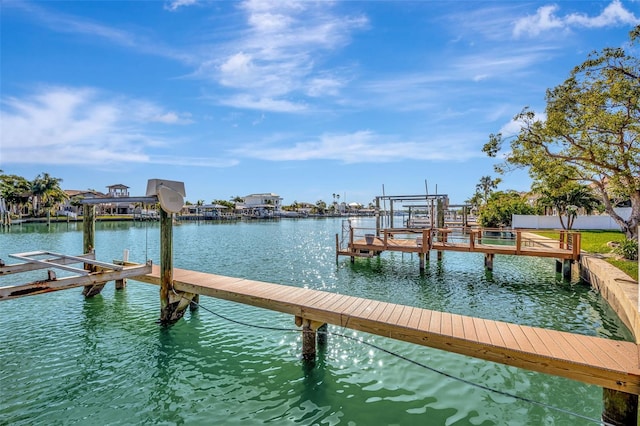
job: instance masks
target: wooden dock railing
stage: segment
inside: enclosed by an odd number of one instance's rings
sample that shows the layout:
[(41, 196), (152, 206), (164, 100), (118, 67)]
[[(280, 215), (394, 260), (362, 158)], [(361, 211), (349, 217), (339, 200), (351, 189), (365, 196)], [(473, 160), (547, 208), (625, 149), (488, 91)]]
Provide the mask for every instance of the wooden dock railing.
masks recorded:
[[(573, 262), (578, 260), (580, 255), (580, 234), (576, 232), (564, 231), (560, 233), (559, 241), (551, 242), (547, 239), (545, 243), (538, 243), (522, 236), (531, 233), (527, 230), (520, 230), (486, 229), (480, 228), (471, 230), (467, 233), (455, 233), (449, 228), (426, 228), (422, 229), (412, 228), (392, 228), (379, 231), (379, 235), (369, 234), (363, 234), (361, 229), (351, 227), (347, 245), (341, 248), (336, 235), (336, 256), (350, 256), (353, 262), (355, 257), (370, 257), (386, 251), (398, 251), (418, 254), (420, 261), (420, 269), (424, 269), (424, 262), (431, 250), (437, 250), (439, 260), (445, 251), (485, 253), (485, 264), (489, 270), (493, 268), (493, 259), (496, 254), (554, 258), (562, 262)], [(563, 267), (564, 272), (571, 269)]]

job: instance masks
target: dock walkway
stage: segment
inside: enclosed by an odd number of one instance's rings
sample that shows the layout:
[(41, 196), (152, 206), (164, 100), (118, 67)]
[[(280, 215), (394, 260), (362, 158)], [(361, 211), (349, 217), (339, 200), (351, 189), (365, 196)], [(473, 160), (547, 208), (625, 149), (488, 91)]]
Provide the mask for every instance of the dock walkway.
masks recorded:
[[(382, 230), (380, 236), (365, 238), (357, 237), (352, 229), (349, 241), (345, 248), (337, 247), (337, 255), (356, 257), (368, 257), (384, 251), (393, 251), (424, 254), (431, 250), (444, 251), (474, 252), (492, 255), (498, 254), (543, 257), (574, 261), (579, 259), (580, 253), (580, 233), (567, 233), (561, 234), (561, 239), (552, 246), (531, 245), (521, 236), (528, 231), (520, 230), (509, 231), (516, 235), (511, 244), (505, 244), (483, 243), (483, 229), (472, 230), (469, 234), (467, 241), (451, 241), (449, 236), (452, 232), (450, 228), (434, 229), (399, 228)], [(484, 241), (492, 241), (485, 236)]]
[[(317, 323), (326, 323), (504, 364), (575, 380), (633, 394), (640, 394), (640, 354), (638, 344), (477, 318), (366, 299), (340, 294), (179, 269), (174, 269), (173, 282), (175, 290), (228, 300), (290, 314)], [(160, 267), (154, 266), (151, 273), (134, 277), (138, 281), (160, 285)]]

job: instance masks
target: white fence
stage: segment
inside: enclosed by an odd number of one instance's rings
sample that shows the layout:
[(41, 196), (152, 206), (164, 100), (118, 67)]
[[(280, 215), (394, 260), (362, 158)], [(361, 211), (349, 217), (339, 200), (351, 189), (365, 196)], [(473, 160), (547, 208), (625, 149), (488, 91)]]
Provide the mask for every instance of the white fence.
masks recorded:
[[(535, 229), (561, 229), (562, 227), (558, 216), (519, 215), (512, 215), (512, 228)], [(577, 216), (573, 224), (573, 229), (586, 229), (609, 230), (621, 230), (620, 226), (608, 215), (581, 215)], [(631, 207), (627, 208), (618, 208), (614, 209), (618, 215), (625, 219), (629, 218), (631, 214)], [(566, 216), (563, 218), (566, 226)]]

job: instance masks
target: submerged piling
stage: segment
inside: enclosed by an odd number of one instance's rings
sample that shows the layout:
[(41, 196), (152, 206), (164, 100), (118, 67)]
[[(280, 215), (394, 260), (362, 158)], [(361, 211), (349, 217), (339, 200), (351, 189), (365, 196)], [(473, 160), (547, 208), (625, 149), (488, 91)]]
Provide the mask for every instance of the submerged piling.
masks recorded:
[[(96, 210), (96, 205), (83, 204), (83, 253), (93, 253), (95, 249), (95, 232)], [(99, 294), (104, 287), (105, 283), (98, 283), (85, 286), (82, 293), (86, 298), (93, 297)], [(88, 263), (84, 263), (84, 269), (93, 272), (95, 271), (95, 267)]]

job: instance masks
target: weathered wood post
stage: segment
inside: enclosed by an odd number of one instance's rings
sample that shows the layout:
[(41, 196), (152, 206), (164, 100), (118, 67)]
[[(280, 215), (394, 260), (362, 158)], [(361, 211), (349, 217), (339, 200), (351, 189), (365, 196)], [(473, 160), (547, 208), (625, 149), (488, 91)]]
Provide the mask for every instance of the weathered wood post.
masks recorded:
[[(96, 205), (83, 204), (83, 253), (93, 253), (95, 250), (95, 235)], [(84, 286), (82, 294), (87, 298), (99, 295), (106, 283), (98, 283), (90, 285)], [(85, 262), (84, 267), (85, 270), (93, 272), (95, 271), (95, 266)]]
[(173, 213), (179, 212), (183, 205), (185, 193), (183, 183), (156, 179), (150, 179), (147, 186), (147, 196), (156, 194), (160, 203), (160, 298), (161, 311), (159, 322), (164, 325), (169, 325), (181, 319), (186, 309), (191, 303), (195, 295), (190, 293), (175, 290), (173, 279)]
[(495, 254), (493, 253), (485, 253), (484, 260), (484, 265), (486, 270), (489, 271), (493, 271), (493, 265)]
[[(356, 250), (353, 248), (354, 238), (354, 231), (353, 226), (352, 228), (350, 224), (349, 231), (349, 244), (350, 250), (352, 253)], [(351, 256), (350, 259), (351, 263), (355, 263), (355, 256)]]
[(376, 224), (376, 235), (380, 235), (379, 234), (381, 228), (380, 217), (380, 200), (378, 196), (376, 196), (375, 212)]
[[(437, 229), (443, 229), (445, 224), (444, 211), (444, 204), (442, 198), (438, 198), (437, 203)], [(437, 260), (440, 261), (443, 259), (443, 251), (439, 250), (437, 253)], [(443, 242), (443, 233), (438, 231), (438, 241)]]
[(316, 355), (316, 332), (312, 329), (310, 320), (304, 320), (302, 326), (302, 356), (303, 360), (314, 360)]
[(463, 218), (462, 220), (463, 232), (466, 232), (469, 226), (468, 223), (468, 212), (467, 207), (465, 204), (463, 207)]
[(302, 327), (302, 359), (306, 361), (311, 361), (315, 359), (316, 355), (316, 331), (323, 327), (324, 333), (326, 339), (326, 323), (311, 320), (297, 316), (295, 318), (295, 322), (297, 326)]
[(164, 324), (172, 323), (173, 312), (170, 307), (172, 303), (171, 292), (174, 290), (173, 285), (173, 269), (172, 230), (172, 215), (160, 207), (160, 281), (160, 291), (161, 313), (160, 322)]
[[(126, 278), (122, 278), (115, 281), (115, 289), (118, 290), (125, 289), (127, 284), (127, 280)], [(128, 261), (129, 254), (129, 250), (125, 249), (123, 253), (123, 266), (124, 264), (125, 266)]]
[(317, 343), (320, 350), (322, 350), (326, 347), (328, 334), (328, 326), (326, 323), (318, 327), (317, 334)]
[(638, 425), (638, 396), (621, 391), (603, 388), (603, 408), (602, 419), (606, 424), (615, 426)]

